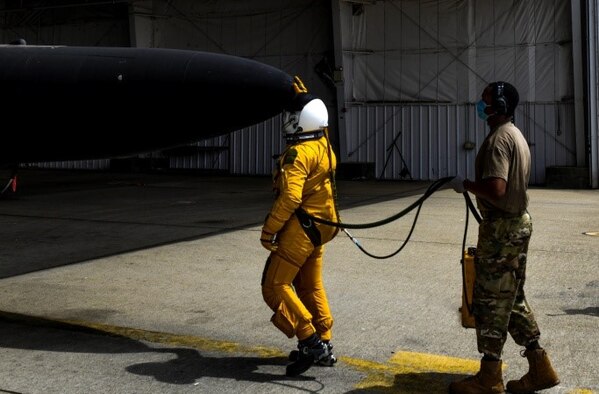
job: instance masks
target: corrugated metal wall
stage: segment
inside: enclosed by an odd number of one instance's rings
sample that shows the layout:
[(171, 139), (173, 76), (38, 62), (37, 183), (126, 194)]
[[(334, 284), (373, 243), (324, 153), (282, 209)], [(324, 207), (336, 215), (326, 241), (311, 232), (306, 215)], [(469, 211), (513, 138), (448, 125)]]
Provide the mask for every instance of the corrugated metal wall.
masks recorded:
[(277, 116), (267, 121), (235, 132), (228, 135), (198, 142), (193, 145), (198, 147), (199, 153), (193, 156), (181, 157), (171, 157), (170, 162), (170, 168), (177, 169), (224, 170), (231, 174), (244, 175), (271, 175), (274, 163), (273, 157), (281, 153), (284, 146), (281, 130), (281, 117)]
[[(375, 174), (378, 179), (395, 180), (406, 179), (433, 180), (458, 174), (473, 177), (475, 154), (489, 131), (486, 124), (478, 118), (473, 104), (453, 105), (428, 104), (380, 105), (369, 104), (348, 107), (348, 154), (351, 161), (375, 163)], [(280, 117), (275, 117), (264, 123), (215, 139), (204, 141), (197, 145), (209, 148), (222, 145), (228, 149), (200, 154), (193, 158), (171, 158), (171, 168), (217, 169), (228, 170), (231, 174), (246, 175), (269, 175), (272, 169), (273, 156), (281, 152), (284, 144), (280, 130)], [(572, 103), (522, 103), (516, 111), (515, 122), (529, 142), (532, 160), (531, 184), (543, 184), (545, 180), (545, 168), (549, 166), (574, 166), (576, 162), (574, 143), (574, 108)], [(471, 149), (464, 149), (468, 142), (472, 143)]]
[[(478, 119), (473, 105), (421, 105), (408, 104), (404, 105), (363, 105), (350, 107), (347, 114), (349, 127), (348, 154), (352, 161), (375, 163), (375, 176), (380, 179), (393, 180), (408, 179), (433, 180), (457, 174), (473, 177), (474, 160), (477, 151), (488, 132), (487, 126)], [(197, 145), (206, 147), (225, 146), (226, 150), (211, 151), (192, 157), (171, 159), (171, 168), (217, 169), (227, 170), (232, 174), (269, 175), (274, 164), (272, 157), (282, 151), (283, 145), (280, 129), (280, 117), (275, 117), (267, 122), (226, 136), (204, 141)], [(574, 146), (574, 109), (572, 103), (548, 104), (522, 103), (516, 113), (516, 123), (529, 142), (533, 164), (530, 184), (543, 184), (545, 180), (545, 168), (549, 166), (574, 166), (576, 161)], [(471, 149), (464, 149), (468, 142), (472, 143)]]
[(104, 159), (100, 160), (89, 160), (67, 161), (50, 162), (30, 163), (23, 165), (24, 168), (29, 166), (42, 168), (49, 169), (61, 169), (68, 170), (72, 169), (91, 170), (104, 170), (110, 168), (110, 159)]
[[(353, 162), (375, 162), (375, 176), (382, 179), (408, 179), (433, 180), (458, 174), (473, 177), (475, 154), (488, 133), (487, 125), (478, 118), (473, 104), (458, 105), (444, 104), (431, 104), (427, 105), (406, 104), (402, 105), (364, 105), (350, 107), (348, 113), (348, 154)], [(550, 166), (568, 166), (575, 165), (573, 104), (564, 103), (554, 104), (544, 104), (522, 103), (516, 112), (515, 122), (529, 142), (533, 164), (530, 184), (543, 184), (545, 180), (545, 167)], [(468, 142), (472, 143), (471, 149), (464, 149)]]

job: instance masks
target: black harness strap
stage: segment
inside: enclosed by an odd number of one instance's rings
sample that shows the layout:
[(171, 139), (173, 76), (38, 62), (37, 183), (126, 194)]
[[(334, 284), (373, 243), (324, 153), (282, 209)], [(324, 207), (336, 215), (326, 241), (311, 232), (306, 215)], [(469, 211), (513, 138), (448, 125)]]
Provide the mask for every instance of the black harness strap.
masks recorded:
[(321, 234), (315, 223), (312, 218), (305, 210), (300, 207), (296, 209), (295, 213), (305, 233), (315, 247), (322, 245), (322, 241)]

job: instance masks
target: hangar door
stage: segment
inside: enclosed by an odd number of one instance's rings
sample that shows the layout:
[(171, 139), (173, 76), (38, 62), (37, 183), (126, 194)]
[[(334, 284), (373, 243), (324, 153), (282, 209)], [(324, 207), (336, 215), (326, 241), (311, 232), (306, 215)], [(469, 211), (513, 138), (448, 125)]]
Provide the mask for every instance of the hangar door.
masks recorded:
[(377, 177), (388, 179), (412, 178), (430, 180), (458, 174), (473, 177), (475, 152), (487, 134), (486, 124), (477, 118), (474, 106), (485, 86), (490, 82), (501, 80), (511, 82), (520, 92), (520, 105), (515, 114), (515, 121), (529, 142), (533, 161), (532, 184), (544, 184), (546, 166), (576, 166), (573, 103), (571, 20), (569, 3), (555, 0), (511, 1), (499, 0), (435, 1), (388, 0), (384, 1), (343, 1), (341, 8), (341, 23), (347, 128), (347, 161), (374, 162)]

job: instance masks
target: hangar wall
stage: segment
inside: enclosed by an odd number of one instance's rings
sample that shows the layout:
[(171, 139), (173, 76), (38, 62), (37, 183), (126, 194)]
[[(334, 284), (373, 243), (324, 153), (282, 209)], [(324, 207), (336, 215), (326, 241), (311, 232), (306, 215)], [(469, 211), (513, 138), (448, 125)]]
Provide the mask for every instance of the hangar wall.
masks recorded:
[(474, 143), (477, 148), (487, 133), (484, 123), (476, 118), (474, 106), (486, 84), (500, 79), (512, 83), (520, 92), (520, 105), (516, 114), (516, 122), (530, 143), (533, 160), (532, 184), (545, 183), (545, 167), (575, 165), (575, 133), (573, 119), (573, 109), (570, 7), (568, 3), (551, 0), (517, 1), (415, 1), (390, 0), (367, 5), (347, 4), (342, 8), (344, 61), (348, 115), (348, 160), (376, 162), (376, 176), (394, 179), (406, 169), (416, 179), (433, 179), (458, 174), (472, 176), (476, 149), (467, 149)]
[(15, 1), (4, 0), (0, 2), (0, 38), (2, 43), (8, 43), (19, 38), (25, 38), (28, 44), (39, 45), (104, 46), (130, 46), (129, 35), (128, 2), (121, 0), (85, 2), (60, 0), (51, 2), (30, 0)]
[[(326, 72), (332, 51), (332, 37), (330, 4), (324, 1), (288, 0), (264, 0), (257, 2), (221, 1), (217, 2), (199, 1), (154, 1), (134, 2), (132, 16), (136, 46), (179, 48), (222, 53), (248, 58), (274, 66), (292, 75), (300, 76), (311, 93), (318, 94), (333, 113), (335, 92), (332, 88)], [(205, 169), (226, 170), (233, 174), (265, 175), (271, 173), (274, 164), (273, 156), (281, 152), (284, 146), (280, 128), (281, 120), (278, 116), (263, 123), (229, 135), (195, 143), (198, 154), (170, 157), (170, 167), (177, 169)], [(244, 105), (231, 99), (231, 107), (223, 108), (226, 116), (235, 116), (235, 106)], [(331, 116), (331, 127), (335, 129), (335, 117)], [(198, 127), (202, 127), (202, 120), (198, 119)]]
[[(0, 39), (2, 43), (8, 43), (19, 38), (24, 38), (29, 45), (109, 46), (126, 47), (130, 46), (128, 7), (128, 2), (122, 0), (96, 1), (92, 3), (86, 3), (61, 0), (50, 2), (43, 2), (32, 0), (16, 1), (0, 1)], [(89, 160), (42, 163), (30, 163), (30, 165), (54, 169), (104, 169), (109, 167), (110, 162), (109, 158), (104, 160)], [(85, 133), (85, 124), (81, 124), (81, 130)], [(69, 114), (69, 108), (65, 108), (65, 114)]]
[[(533, 155), (533, 184), (545, 183), (545, 167), (576, 165), (576, 142), (574, 122), (570, 4), (556, 0), (507, 1), (503, 0), (440, 0), (436, 1), (386, 0), (371, 1), (265, 0), (259, 2), (166, 0), (137, 1), (60, 2), (55, 7), (41, 6), (3, 12), (4, 26), (1, 31), (5, 41), (10, 41), (19, 32), (33, 44), (100, 45), (163, 47), (212, 51), (247, 57), (278, 67), (292, 75), (300, 75), (310, 90), (323, 98), (330, 110), (332, 131), (344, 130), (335, 123), (343, 117), (345, 135), (334, 137), (342, 162), (372, 163), (377, 177), (385, 179), (415, 179), (430, 180), (459, 173), (470, 177), (475, 153), (486, 134), (484, 124), (475, 117), (474, 105), (486, 83), (501, 79), (512, 82), (521, 92), (521, 105), (516, 114), (516, 121), (530, 142)], [(268, 175), (272, 167), (272, 156), (282, 151), (279, 116), (260, 124), (219, 138), (197, 142), (194, 155), (168, 157), (171, 168), (215, 169), (235, 174)], [(105, 167), (106, 161), (77, 163), (52, 163), (54, 167)], [(338, 91), (344, 92), (340, 113), (335, 110)], [(335, 64), (335, 51), (342, 49), (342, 64)], [(222, 110), (234, 117), (236, 103)], [(162, 157), (164, 152), (155, 152), (145, 156)], [(343, 67), (342, 80), (334, 73)], [(332, 8), (339, 23), (333, 24)], [(338, 39), (342, 48), (333, 47)]]
[[(257, 6), (234, 2), (169, 2), (151, 1), (152, 7), (151, 46), (188, 48), (222, 52), (252, 58), (301, 76), (312, 90), (325, 98), (332, 120), (336, 120), (334, 97), (337, 88), (333, 77), (332, 34), (339, 34), (342, 42), (345, 101), (342, 106), (347, 127), (340, 161), (373, 164), (375, 176), (382, 179), (409, 179), (432, 180), (456, 174), (472, 176), (474, 156), (487, 131), (484, 124), (475, 117), (474, 105), (486, 84), (495, 80), (511, 81), (521, 92), (521, 103), (515, 118), (530, 143), (533, 159), (532, 184), (544, 184), (546, 166), (576, 166), (576, 137), (574, 119), (570, 9), (568, 3), (553, 0), (515, 1), (415, 1), (397, 0), (362, 2), (340, 1), (340, 31), (330, 33), (331, 7), (326, 2), (294, 0), (281, 2), (266, 1)], [(234, 174), (269, 174), (273, 157), (283, 148), (276, 118), (245, 130), (212, 140), (198, 142), (202, 154), (171, 158), (171, 167), (225, 169)]]

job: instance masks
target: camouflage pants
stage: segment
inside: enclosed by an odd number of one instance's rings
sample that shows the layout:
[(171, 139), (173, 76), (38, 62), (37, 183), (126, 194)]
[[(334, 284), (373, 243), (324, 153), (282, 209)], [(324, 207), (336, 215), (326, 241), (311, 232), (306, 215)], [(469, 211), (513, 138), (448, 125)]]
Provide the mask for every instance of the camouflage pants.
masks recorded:
[(476, 323), (477, 343), (479, 352), (488, 354), (500, 358), (508, 332), (517, 344), (525, 346), (539, 338), (540, 332), (532, 311), (527, 303), (523, 289), (525, 280), (527, 253), (532, 230), (532, 222), (530, 216), (526, 213), (520, 217), (484, 219), (479, 226), (478, 241), (475, 260), (475, 268), (476, 274), (473, 299), (473, 312)]

